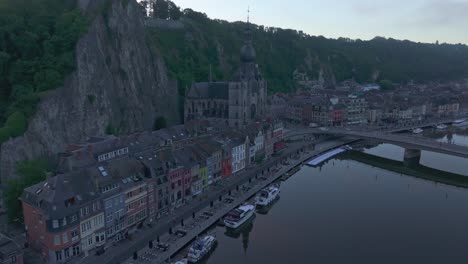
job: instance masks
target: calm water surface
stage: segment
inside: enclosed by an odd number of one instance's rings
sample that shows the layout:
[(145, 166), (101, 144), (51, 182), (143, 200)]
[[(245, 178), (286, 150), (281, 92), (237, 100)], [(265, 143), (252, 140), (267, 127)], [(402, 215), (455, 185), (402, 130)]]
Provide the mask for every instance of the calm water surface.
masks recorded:
[[(293, 177), (281, 185), (281, 197), (265, 216), (258, 213), (252, 224), (241, 232), (234, 235), (226, 235), (223, 227), (215, 227), (219, 243), (215, 251), (205, 263), (213, 264), (304, 263), (468, 263), (468, 190), (434, 183), (368, 166), (354, 161), (331, 160), (319, 168), (305, 167)], [(467, 171), (468, 167), (467, 160), (426, 152), (422, 156), (422, 162), (443, 169)], [(403, 149), (389, 145), (382, 145), (366, 151), (399, 160), (403, 159)]]

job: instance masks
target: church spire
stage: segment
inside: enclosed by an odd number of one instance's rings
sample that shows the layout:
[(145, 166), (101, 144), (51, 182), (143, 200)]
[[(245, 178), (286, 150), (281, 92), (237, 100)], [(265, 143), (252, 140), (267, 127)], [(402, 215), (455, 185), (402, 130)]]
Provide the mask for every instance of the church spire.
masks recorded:
[(247, 24), (244, 33), (244, 44), (241, 50), (241, 61), (245, 63), (251, 63), (255, 61), (256, 57), (256, 53), (254, 47), (253, 49), (252, 41), (252, 37), (250, 19), (250, 6), (247, 11)]

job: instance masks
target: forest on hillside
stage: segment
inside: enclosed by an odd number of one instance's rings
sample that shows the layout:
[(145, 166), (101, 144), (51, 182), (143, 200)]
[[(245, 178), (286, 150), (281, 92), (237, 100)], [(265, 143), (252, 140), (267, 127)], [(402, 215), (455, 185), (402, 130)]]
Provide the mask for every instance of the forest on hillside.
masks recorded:
[(71, 0), (0, 0), (0, 144), (9, 138), (21, 135), (26, 128), (28, 119), (33, 115), (42, 94), (48, 90), (56, 88), (62, 84), (65, 76), (75, 68), (75, 45), (81, 35), (86, 29), (87, 22), (78, 9), (75, 8), (75, 1)]
[[(254, 25), (250, 25), (253, 32), (254, 45), (257, 52), (257, 61), (265, 77), (269, 82), (270, 92), (282, 91), (286, 92), (295, 90), (292, 74), (296, 69), (308, 74), (309, 78), (316, 79), (321, 68), (328, 77), (341, 81), (353, 78), (360, 83), (384, 80), (389, 80), (395, 83), (439, 81), (455, 80), (468, 77), (468, 46), (460, 44), (418, 43), (406, 40), (389, 39), (378, 37), (368, 41), (343, 38), (329, 39), (322, 36), (312, 36), (300, 31)], [(239, 51), (243, 41), (243, 33), (248, 24), (241, 22), (230, 23), (222, 20), (209, 19), (206, 14), (189, 9), (182, 10), (173, 2), (165, 0), (141, 1), (149, 10), (148, 14), (151, 18), (166, 20), (181, 20), (184, 25), (184, 29), (148, 28), (152, 40), (156, 47), (163, 55), (171, 73), (179, 82), (182, 96), (184, 89), (194, 81), (208, 80), (210, 64), (212, 68), (214, 77), (219, 80), (230, 78), (239, 63)]]

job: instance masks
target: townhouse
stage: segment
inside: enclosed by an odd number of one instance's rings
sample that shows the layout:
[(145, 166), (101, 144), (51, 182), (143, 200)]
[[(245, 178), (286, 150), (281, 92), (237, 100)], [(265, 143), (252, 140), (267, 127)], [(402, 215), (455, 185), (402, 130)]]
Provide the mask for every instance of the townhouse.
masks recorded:
[[(182, 127), (172, 128), (154, 132), (147, 132), (118, 138), (113, 136), (92, 138), (82, 144), (71, 144), (61, 157), (58, 175), (50, 177), (44, 182), (26, 188), (21, 196), (27, 239), (30, 246), (38, 251), (48, 263), (65, 263), (75, 258), (94, 254), (96, 251), (133, 236), (136, 230), (156, 222), (163, 214), (200, 194), (211, 184), (217, 180), (232, 176), (246, 168), (249, 158), (267, 157), (273, 154), (274, 144), (282, 140), (283, 126), (279, 123), (266, 124), (257, 124), (250, 133), (235, 131), (225, 131), (205, 129), (206, 133), (213, 133), (211, 139), (201, 136), (194, 138), (190, 132)], [(200, 133), (201, 129), (191, 129)]]

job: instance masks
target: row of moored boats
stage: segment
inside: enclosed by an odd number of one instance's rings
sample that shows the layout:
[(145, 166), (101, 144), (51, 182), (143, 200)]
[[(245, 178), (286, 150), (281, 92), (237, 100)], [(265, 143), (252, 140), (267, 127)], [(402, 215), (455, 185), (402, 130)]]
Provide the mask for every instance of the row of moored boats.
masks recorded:
[[(452, 123), (452, 126), (458, 128), (463, 128), (468, 127), (468, 120), (464, 119), (459, 119), (461, 120), (457, 120)], [(438, 130), (444, 130), (448, 128), (448, 126), (444, 124), (440, 124), (433, 127), (437, 129)], [(420, 134), (424, 132), (425, 131), (421, 128), (416, 128), (412, 130), (412, 133), (416, 134)]]
[[(222, 220), (223, 224), (229, 229), (234, 231), (241, 228), (246, 223), (254, 217), (256, 207), (262, 208), (270, 205), (279, 198), (280, 188), (279, 184), (274, 184), (261, 190), (255, 198), (255, 205), (246, 203), (230, 211)], [(198, 263), (210, 254), (217, 244), (217, 240), (215, 235), (207, 235), (194, 241), (188, 250), (187, 259), (176, 262), (175, 264)]]

